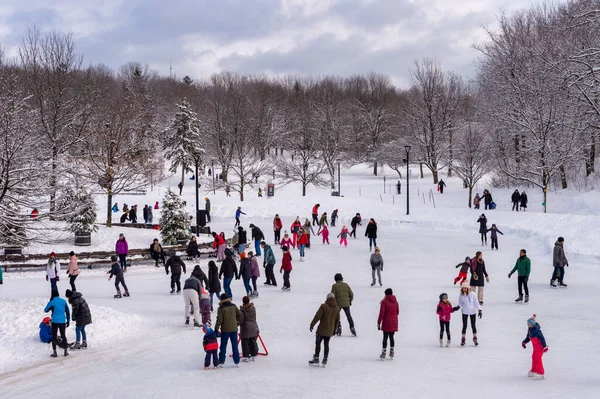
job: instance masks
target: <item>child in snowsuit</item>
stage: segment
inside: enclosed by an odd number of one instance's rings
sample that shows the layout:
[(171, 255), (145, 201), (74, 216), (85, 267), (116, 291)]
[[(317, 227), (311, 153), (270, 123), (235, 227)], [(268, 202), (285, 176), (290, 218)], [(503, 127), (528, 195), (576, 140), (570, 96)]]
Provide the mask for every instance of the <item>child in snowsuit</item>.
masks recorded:
[(287, 232), (286, 234), (285, 232), (283, 240), (280, 241), (280, 246), (282, 250), (284, 248), (282, 247), (293, 248), (295, 249), (295, 245), (292, 240), (289, 236)]
[(546, 343), (544, 336), (540, 328), (540, 326), (536, 321), (536, 315), (534, 314), (531, 318), (527, 320), (528, 330), (526, 338), (522, 342), (522, 346), (525, 350), (527, 343), (531, 341), (533, 346), (532, 363), (531, 369), (528, 373), (528, 377), (532, 377), (535, 379), (544, 379), (544, 369), (542, 359), (543, 354), (547, 352), (549, 348)]
[(50, 343), (52, 340), (52, 335), (51, 318), (49, 317), (44, 317), (42, 321), (39, 326), (39, 335), (41, 342), (46, 343)]
[(121, 292), (119, 286), (120, 283), (124, 288), (125, 292), (122, 296), (129, 297), (130, 295), (128, 289), (125, 282), (122, 269), (117, 261), (118, 259), (116, 255), (111, 256), (111, 261), (114, 263), (111, 265), (111, 269), (105, 274), (110, 274), (108, 281), (110, 281), (114, 275), (116, 277), (115, 284), (116, 289), (117, 293), (113, 298), (121, 298)]
[(290, 291), (290, 284), (289, 277), (292, 270), (292, 258), (288, 248), (283, 246), (282, 250), (284, 251), (282, 259), (282, 264), (280, 269), (280, 273), (283, 273), (283, 281), (284, 279), (282, 290), (285, 291)]
[(480, 202), (481, 200), (479, 194), (477, 193), (473, 200), (474, 208), (475, 209), (480, 209)]
[(449, 347), (451, 342), (451, 338), (449, 326), (450, 326), (451, 313), (452, 313), (460, 309), (460, 306), (452, 307), (452, 306), (448, 299), (448, 295), (446, 293), (442, 293), (439, 297), (439, 301), (436, 312), (438, 314), (439, 318), (440, 329), (439, 338), (440, 347), (443, 347), (443, 337), (444, 329), (446, 330), (447, 340), (446, 347)]
[(345, 247), (347, 247), (347, 239), (349, 232), (346, 226), (344, 225), (341, 230), (337, 237), (340, 238), (340, 245), (344, 244)]
[(460, 279), (460, 285), (462, 285), (466, 280), (468, 276), (467, 277), (467, 272), (469, 268), (471, 261), (470, 257), (467, 256), (464, 262), (459, 264), (454, 267), (457, 268), (461, 268), (458, 275), (454, 280), (454, 284), (455, 286)]
[(199, 304), (202, 316), (202, 325), (212, 325), (211, 318), (211, 309), (210, 294), (203, 288), (205, 287), (200, 286), (201, 291)]
[(326, 224), (324, 224), (321, 229), (318, 233), (318, 235), (322, 235), (322, 240), (323, 244), (327, 243), (329, 246), (329, 241), (328, 236), (329, 238), (329, 232), (328, 228)]
[(495, 246), (496, 250), (498, 250), (498, 240), (497, 233), (503, 234), (500, 230), (499, 231), (494, 223), (491, 228), (487, 230), (487, 232), (491, 232), (490, 236), (491, 238), (491, 249), (493, 250)]
[(212, 330), (208, 324), (204, 324), (203, 328), (203, 332), (205, 333), (203, 340), (203, 347), (206, 353), (204, 365), (204, 370), (209, 370), (210, 362), (212, 356), (213, 364), (214, 368), (217, 369), (219, 365), (218, 352), (217, 354), (218, 347), (217, 334)]

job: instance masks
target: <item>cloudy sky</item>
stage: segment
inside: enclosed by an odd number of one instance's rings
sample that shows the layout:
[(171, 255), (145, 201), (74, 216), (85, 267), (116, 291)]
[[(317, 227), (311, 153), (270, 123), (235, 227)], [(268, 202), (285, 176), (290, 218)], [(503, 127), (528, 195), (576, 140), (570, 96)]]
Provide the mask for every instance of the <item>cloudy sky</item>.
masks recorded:
[(0, 0), (0, 40), (9, 55), (14, 55), (28, 27), (36, 26), (43, 30), (57, 30), (73, 33), (79, 53), (83, 54), (86, 63), (103, 63), (115, 68), (131, 60), (146, 63), (162, 74), (168, 74), (170, 62), (177, 77), (188, 75), (196, 79), (224, 70), (246, 73), (321, 75), (333, 74), (345, 76), (373, 71), (390, 75), (398, 86), (407, 86), (409, 69), (415, 60), (425, 57), (437, 57), (445, 67), (467, 76), (473, 76), (473, 61), (478, 54), (470, 46), (485, 39), (481, 25), (493, 26), (501, 10), (515, 10), (540, 1), (528, 0), (88, 0)]

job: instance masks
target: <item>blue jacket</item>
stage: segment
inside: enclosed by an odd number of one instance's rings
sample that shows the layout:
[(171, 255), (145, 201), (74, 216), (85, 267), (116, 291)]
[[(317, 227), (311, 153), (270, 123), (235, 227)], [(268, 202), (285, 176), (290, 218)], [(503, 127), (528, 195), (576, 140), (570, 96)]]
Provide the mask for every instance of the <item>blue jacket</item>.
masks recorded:
[(272, 249), (271, 246), (267, 245), (265, 245), (264, 250), (264, 261), (268, 264), (276, 264), (276, 260)]
[(533, 327), (529, 327), (527, 335), (523, 343), (527, 343), (531, 341), (533, 338), (537, 338), (540, 342), (541, 344), (544, 349), (547, 345), (544, 336), (538, 323)]
[(236, 209), (235, 217), (238, 218), (240, 217), (240, 213), (241, 214), (247, 215), (239, 209), (237, 211)]
[(40, 341), (46, 343), (50, 343), (52, 340), (52, 331), (51, 326), (49, 326), (41, 322), (39, 328), (40, 328), (39, 333)]
[(119, 264), (115, 262), (111, 265), (110, 276), (108, 277), (112, 278), (114, 276), (112, 275), (117, 275), (117, 276), (123, 273), (121, 268)]
[(52, 323), (66, 323), (70, 318), (70, 312), (69, 307), (67, 303), (63, 298), (59, 297), (54, 297), (49, 301), (44, 310), (44, 312), (52, 311)]

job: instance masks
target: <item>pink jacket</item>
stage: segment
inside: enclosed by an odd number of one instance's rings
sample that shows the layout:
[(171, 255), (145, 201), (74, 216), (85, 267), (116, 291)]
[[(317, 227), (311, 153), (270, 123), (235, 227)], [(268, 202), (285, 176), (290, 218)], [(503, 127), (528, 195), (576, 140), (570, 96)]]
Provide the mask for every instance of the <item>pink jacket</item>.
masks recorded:
[(451, 315), (454, 311), (452, 306), (450, 302), (445, 303), (441, 301), (438, 304), (436, 312), (438, 314), (440, 322), (441, 321), (448, 321), (448, 323), (451, 319)]
[(329, 233), (329, 231), (327, 227), (325, 225), (322, 230), (319, 233), (318, 231), (318, 235), (322, 235), (324, 239), (328, 239)]
[(287, 246), (289, 248), (295, 248), (294, 244), (293, 246), (293, 242), (289, 237), (287, 240), (285, 239), (280, 240), (280, 246)]
[(256, 258), (257, 257), (252, 257), (251, 260), (251, 273), (252, 277), (260, 277), (260, 271), (258, 261)]
[(76, 256), (74, 255), (69, 258), (69, 265), (68, 274), (74, 276), (76, 276), (80, 274), (80, 270), (78, 268), (77, 262), (78, 260)]

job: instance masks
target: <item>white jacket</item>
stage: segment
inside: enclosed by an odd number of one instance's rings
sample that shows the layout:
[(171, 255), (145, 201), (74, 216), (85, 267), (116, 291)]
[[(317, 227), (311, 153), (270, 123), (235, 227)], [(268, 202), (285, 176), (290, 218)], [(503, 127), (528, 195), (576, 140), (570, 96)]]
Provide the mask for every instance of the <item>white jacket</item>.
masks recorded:
[(61, 268), (60, 264), (57, 259), (53, 261), (49, 260), (47, 266), (46, 274), (50, 279), (55, 278), (60, 276), (60, 268)]
[(473, 315), (478, 313), (478, 310), (482, 310), (478, 300), (477, 296), (474, 292), (470, 291), (468, 295), (463, 295), (462, 292), (459, 295), (458, 304), (461, 308), (462, 314), (469, 315)]

